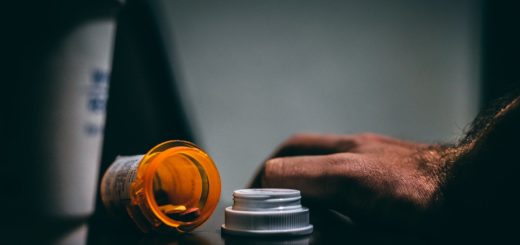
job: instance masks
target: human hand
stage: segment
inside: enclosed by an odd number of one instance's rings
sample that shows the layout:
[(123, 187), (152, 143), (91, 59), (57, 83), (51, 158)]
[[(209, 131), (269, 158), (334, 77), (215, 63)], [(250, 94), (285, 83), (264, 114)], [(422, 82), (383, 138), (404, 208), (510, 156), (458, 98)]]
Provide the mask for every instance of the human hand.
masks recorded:
[(299, 134), (287, 139), (265, 163), (253, 180), (251, 187), (276, 188), (290, 188), (300, 190), (304, 199), (314, 205), (335, 210), (349, 216), (357, 223), (373, 225), (395, 225), (412, 227), (429, 222), (434, 214), (441, 199), (440, 189), (444, 176), (442, 172), (444, 164), (442, 159), (441, 146), (408, 142), (374, 134), (343, 135)]

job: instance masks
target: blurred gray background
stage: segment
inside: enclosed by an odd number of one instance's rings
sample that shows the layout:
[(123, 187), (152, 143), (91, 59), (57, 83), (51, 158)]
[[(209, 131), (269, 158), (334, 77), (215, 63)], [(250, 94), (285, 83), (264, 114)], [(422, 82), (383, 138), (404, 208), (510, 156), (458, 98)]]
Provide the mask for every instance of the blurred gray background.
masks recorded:
[(222, 200), (230, 200), (232, 191), (245, 185), (259, 165), (282, 140), (297, 132), (317, 132), (347, 134), (370, 131), (417, 141), (440, 142), (456, 140), (479, 109), (480, 7), (479, 1), (426, 1), (343, 0), (325, 1), (321, 0), (189, 1), (160, 0), (155, 2), (173, 66), (179, 75), (182, 93), (186, 100), (202, 145), (214, 159), (220, 170), (223, 185)]

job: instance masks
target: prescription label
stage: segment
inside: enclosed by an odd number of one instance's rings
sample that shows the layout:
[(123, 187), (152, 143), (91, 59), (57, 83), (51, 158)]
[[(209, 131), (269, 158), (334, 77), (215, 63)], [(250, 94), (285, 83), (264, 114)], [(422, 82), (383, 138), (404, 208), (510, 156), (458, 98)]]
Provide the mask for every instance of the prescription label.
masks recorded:
[(135, 180), (136, 176), (137, 168), (144, 155), (137, 155), (135, 156), (118, 156), (112, 165), (107, 170), (101, 182), (101, 198), (106, 208), (115, 215), (120, 215), (121, 212), (125, 212), (126, 207), (130, 202), (130, 189), (131, 183)]

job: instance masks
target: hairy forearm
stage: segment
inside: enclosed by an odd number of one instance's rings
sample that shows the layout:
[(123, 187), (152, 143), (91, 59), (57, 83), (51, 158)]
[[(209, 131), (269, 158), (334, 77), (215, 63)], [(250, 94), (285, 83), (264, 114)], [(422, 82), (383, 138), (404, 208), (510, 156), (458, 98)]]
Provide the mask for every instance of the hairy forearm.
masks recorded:
[(520, 97), (517, 96), (499, 104), (493, 111), (486, 111), (476, 119), (467, 135), (458, 145), (445, 149), (443, 158), (445, 175), (442, 187), (443, 208), (450, 225), (458, 230), (463, 229), (474, 232), (479, 229), (487, 231), (499, 232), (507, 230), (511, 225), (510, 221), (518, 222), (520, 215), (520, 211), (518, 175), (520, 174), (520, 158), (518, 154), (520, 134)]

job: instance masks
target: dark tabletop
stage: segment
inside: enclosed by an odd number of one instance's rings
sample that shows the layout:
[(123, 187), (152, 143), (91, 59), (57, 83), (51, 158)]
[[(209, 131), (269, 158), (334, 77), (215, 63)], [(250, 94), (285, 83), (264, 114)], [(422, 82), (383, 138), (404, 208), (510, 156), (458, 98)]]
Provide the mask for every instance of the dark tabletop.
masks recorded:
[(75, 239), (81, 242), (79, 236), (83, 236), (87, 244), (192, 244), (267, 244), (386, 244), (420, 244), (429, 243), (430, 239), (417, 234), (403, 231), (373, 230), (360, 228), (353, 224), (349, 219), (330, 211), (321, 211), (311, 210), (311, 221), (315, 227), (312, 235), (291, 237), (243, 237), (226, 235), (222, 235), (220, 228), (224, 221), (224, 207), (230, 205), (220, 204), (210, 219), (200, 227), (189, 233), (181, 235), (142, 234), (133, 227), (130, 227), (110, 221), (91, 221), (75, 230), (71, 230), (71, 234), (77, 233), (78, 238), (75, 238), (70, 235), (63, 238), (76, 242)]

